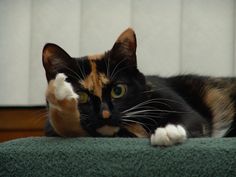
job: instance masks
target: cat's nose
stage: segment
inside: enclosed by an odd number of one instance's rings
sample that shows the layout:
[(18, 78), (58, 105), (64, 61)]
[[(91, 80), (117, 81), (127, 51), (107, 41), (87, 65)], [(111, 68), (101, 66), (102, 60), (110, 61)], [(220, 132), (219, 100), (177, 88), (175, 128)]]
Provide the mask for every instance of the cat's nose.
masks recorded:
[(111, 113), (110, 113), (108, 105), (106, 103), (102, 103), (101, 106), (100, 112), (103, 119), (109, 119), (111, 115)]
[(104, 119), (108, 119), (110, 116), (110, 112), (107, 110), (103, 110), (102, 112), (102, 116)]

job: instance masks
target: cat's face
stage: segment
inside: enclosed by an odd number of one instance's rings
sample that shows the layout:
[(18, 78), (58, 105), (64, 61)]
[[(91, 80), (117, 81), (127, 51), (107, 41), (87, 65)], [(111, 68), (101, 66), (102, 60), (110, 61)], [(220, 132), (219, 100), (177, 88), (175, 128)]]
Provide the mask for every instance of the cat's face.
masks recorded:
[(132, 29), (128, 29), (120, 35), (111, 50), (103, 54), (83, 57), (79, 58), (72, 58), (62, 49), (58, 46), (54, 44), (48, 44), (44, 47), (43, 54), (43, 63), (48, 81), (55, 79), (56, 73), (63, 73), (68, 77), (67, 81), (71, 83), (75, 92), (79, 95), (78, 108), (81, 115), (81, 124), (89, 133), (95, 136), (112, 136), (123, 129), (137, 136), (143, 136), (145, 130), (140, 126), (131, 120), (125, 120), (127, 116), (126, 114), (128, 110), (142, 101), (142, 94), (146, 89), (145, 77), (139, 71), (137, 68), (136, 57), (136, 40), (135, 35)]

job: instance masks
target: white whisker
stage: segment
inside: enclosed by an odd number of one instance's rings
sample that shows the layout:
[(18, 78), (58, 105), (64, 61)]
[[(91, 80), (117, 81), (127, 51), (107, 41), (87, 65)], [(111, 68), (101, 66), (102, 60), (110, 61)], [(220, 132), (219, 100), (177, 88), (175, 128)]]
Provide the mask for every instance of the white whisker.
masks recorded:
[(146, 112), (151, 112), (156, 113), (154, 112), (163, 113), (181, 113), (179, 114), (184, 113), (188, 113), (186, 112), (177, 111), (171, 110), (157, 109), (153, 110), (152, 109), (148, 110), (144, 110), (138, 111), (134, 111), (134, 113), (132, 112), (126, 113), (128, 114), (132, 114), (130, 113), (135, 114), (135, 112), (139, 113)]
[[(81, 74), (82, 74), (83, 80), (85, 79), (85, 76), (83, 72), (82, 71), (81, 67), (76, 59), (76, 65), (78, 69), (79, 69)], [(81, 78), (81, 80), (82, 80), (82, 79)]]
[(150, 132), (152, 131), (147, 127), (148, 126), (138, 121), (136, 121), (128, 119), (122, 119), (123, 123), (126, 122), (128, 122), (135, 123), (147, 128), (149, 131)]
[[(74, 75), (75, 73), (75, 76), (71, 75), (70, 76), (76, 79), (81, 80), (82, 80), (79, 74), (74, 71), (70, 68), (65, 65), (62, 67), (66, 69), (69, 71), (71, 71)], [(70, 75), (66, 73), (67, 77), (68, 76)]]
[[(141, 106), (147, 105), (148, 104), (157, 103), (165, 105), (169, 107), (171, 107), (167, 104), (159, 101), (161, 100), (157, 98), (158, 99), (151, 99), (140, 103), (122, 112), (122, 113), (126, 113), (132, 110), (139, 109), (140, 107), (143, 108)], [(153, 107), (153, 108), (157, 109), (154, 107)]]
[(114, 74), (113, 73), (112, 80), (115, 80), (117, 78), (115, 76), (120, 72), (125, 69), (126, 69), (130, 67), (134, 67), (136, 65), (128, 65), (130, 66), (126, 66), (120, 69)]
[(145, 115), (126, 115), (121, 117), (128, 118), (137, 118), (135, 119), (139, 118), (151, 120), (153, 122), (154, 122), (155, 125), (159, 125), (158, 124), (156, 120), (153, 120), (157, 118), (156, 116), (152, 116), (148, 115), (149, 116)]
[(126, 58), (122, 59), (118, 64), (117, 63), (111, 74), (111, 80), (113, 77), (113, 75), (119, 65), (126, 60), (128, 59)]
[(106, 71), (107, 69), (106, 74), (109, 79), (110, 77), (110, 54), (107, 58), (107, 62), (105, 62), (106, 66)]

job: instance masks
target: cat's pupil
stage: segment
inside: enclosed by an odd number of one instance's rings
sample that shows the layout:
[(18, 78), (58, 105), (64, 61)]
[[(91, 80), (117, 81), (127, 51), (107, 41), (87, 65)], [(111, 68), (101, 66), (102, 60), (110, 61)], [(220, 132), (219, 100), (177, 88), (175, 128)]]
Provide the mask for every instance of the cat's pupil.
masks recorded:
[(122, 92), (122, 88), (120, 86), (116, 86), (114, 89), (114, 93), (117, 95), (120, 95)]

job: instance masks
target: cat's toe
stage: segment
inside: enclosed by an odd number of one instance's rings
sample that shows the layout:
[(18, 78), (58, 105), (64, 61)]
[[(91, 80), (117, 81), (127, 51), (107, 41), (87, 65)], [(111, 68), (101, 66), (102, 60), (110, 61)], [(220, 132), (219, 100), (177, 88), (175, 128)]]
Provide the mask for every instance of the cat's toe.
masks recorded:
[(61, 100), (67, 99), (69, 100), (73, 98), (76, 99), (79, 97), (73, 90), (73, 89), (72, 85), (68, 82), (66, 80), (67, 76), (65, 74), (61, 73), (58, 73), (56, 77), (54, 82), (55, 90), (55, 95), (56, 99)]
[(155, 145), (162, 146), (170, 146), (176, 144), (181, 143), (185, 141), (187, 137), (186, 131), (183, 126), (179, 125), (168, 124), (167, 126), (162, 128), (158, 128), (156, 129), (154, 134), (151, 135), (151, 144), (155, 146)]
[(166, 146), (171, 144), (170, 138), (169, 138), (165, 129), (166, 128), (157, 128), (155, 131), (155, 133), (151, 135), (151, 144), (154, 145), (162, 146), (164, 145)]

